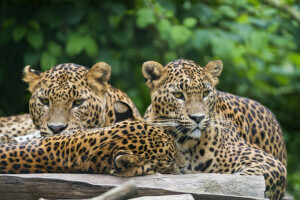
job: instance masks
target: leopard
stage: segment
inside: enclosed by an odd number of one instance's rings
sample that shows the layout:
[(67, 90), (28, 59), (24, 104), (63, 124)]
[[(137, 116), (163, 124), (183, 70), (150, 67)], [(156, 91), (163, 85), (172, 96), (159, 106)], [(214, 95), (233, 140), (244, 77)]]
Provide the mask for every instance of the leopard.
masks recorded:
[(115, 114), (115, 122), (112, 126), (99, 128), (85, 128), (68, 131), (68, 133), (55, 135), (44, 138), (37, 138), (20, 143), (12, 143), (0, 144), (0, 174), (7, 174), (32, 173), (80, 173), (103, 174), (108, 174), (125, 177), (144, 175), (148, 175), (156, 173), (177, 174), (181, 168), (185, 166), (185, 159), (183, 155), (177, 148), (175, 142), (170, 135), (160, 128), (144, 122), (141, 117), (137, 117), (131, 107), (126, 102), (118, 101), (114, 103)]
[(21, 114), (19, 115), (14, 115), (7, 117), (0, 117), (0, 142), (10, 142), (12, 138), (14, 138), (27, 134), (27, 133), (30, 134), (30, 133), (35, 131), (35, 127), (32, 120), (30, 116), (30, 114)]
[[(0, 118), (0, 140), (3, 142), (10, 142), (13, 137), (27, 135), (24, 140), (33, 138), (29, 133), (38, 131), (41, 137), (45, 137), (50, 136), (74, 129), (98, 127), (105, 127), (113, 124), (115, 119), (113, 107), (115, 102), (121, 100), (126, 102), (133, 108), (135, 115), (140, 116), (140, 113), (128, 95), (121, 90), (113, 87), (108, 83), (111, 75), (111, 66), (104, 62), (98, 62), (90, 68), (72, 63), (66, 63), (57, 65), (44, 72), (32, 69), (29, 65), (24, 68), (24, 72), (23, 81), (28, 84), (28, 89), (31, 94), (29, 102), (29, 114), (11, 117), (20, 119), (13, 122), (4, 118)], [(24, 128), (26, 120), (26, 130)]]
[(182, 173), (220, 173), (248, 175), (260, 175), (264, 176), (266, 185), (265, 194), (269, 199), (282, 199), (286, 189), (287, 181), (287, 155), (285, 143), (279, 123), (273, 113), (267, 108), (258, 102), (244, 97), (240, 97), (229, 93), (218, 91), (215, 86), (218, 84), (220, 75), (223, 69), (223, 64), (221, 60), (211, 61), (205, 67), (201, 67), (193, 61), (184, 59), (179, 59), (169, 63), (164, 67), (159, 63), (155, 61), (148, 61), (143, 64), (142, 71), (147, 85), (150, 91), (151, 103), (144, 115), (144, 120), (153, 124), (164, 128), (175, 140), (178, 148), (184, 155), (188, 164), (182, 169)]

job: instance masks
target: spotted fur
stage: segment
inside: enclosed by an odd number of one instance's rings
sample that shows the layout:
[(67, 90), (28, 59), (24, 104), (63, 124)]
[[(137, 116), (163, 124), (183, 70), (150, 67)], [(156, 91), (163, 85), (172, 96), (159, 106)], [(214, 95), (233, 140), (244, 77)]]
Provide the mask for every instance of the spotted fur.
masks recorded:
[[(70, 63), (57, 65), (42, 73), (32, 69), (28, 66), (25, 67), (23, 80), (29, 84), (29, 90), (32, 94), (29, 104), (30, 118), (28, 114), (20, 117), (28, 122), (32, 119), (34, 126), (30, 122), (30, 128), (39, 129), (42, 136), (49, 136), (63, 132), (80, 128), (106, 127), (112, 124), (115, 119), (113, 107), (115, 102), (121, 100), (127, 103), (133, 108), (135, 115), (140, 116), (140, 115), (134, 104), (126, 94), (120, 90), (112, 87), (108, 82), (111, 74), (111, 67), (107, 64), (103, 62), (99, 62), (90, 69), (82, 66)], [(2, 140), (6, 141), (14, 137), (29, 133), (27, 129), (21, 130), (6, 131), (0, 128), (0, 131), (6, 132), (6, 137), (2, 137)], [(3, 127), (7, 126), (7, 123), (3, 123)], [(16, 125), (20, 128), (23, 126)], [(16, 121), (17, 125), (20, 122)]]
[(7, 142), (12, 138), (22, 135), (26, 134), (24, 133), (29, 133), (35, 130), (35, 127), (31, 119), (29, 114), (23, 114), (21, 115), (16, 115), (8, 117), (0, 117), (0, 142), (4, 142), (5, 143)]
[(243, 97), (239, 97), (228, 93), (217, 91), (215, 87), (218, 82), (223, 66), (222, 61), (214, 61), (209, 63), (203, 68), (192, 61), (182, 59), (171, 62), (164, 67), (157, 62), (151, 61), (144, 63), (143, 68), (143, 73), (151, 93), (151, 104), (145, 114), (144, 119), (159, 126), (164, 126), (168, 133), (174, 136), (178, 147), (184, 154), (189, 164), (182, 171), (185, 173), (199, 173), (203, 172), (218, 173), (236, 173), (243, 174), (264, 175), (266, 182), (266, 193), (270, 199), (282, 199), (286, 186), (286, 149), (280, 126), (272, 112), (259, 103)]
[[(179, 173), (179, 168), (185, 166), (185, 160), (182, 154), (177, 150), (176, 145), (171, 136), (158, 127), (154, 127), (130, 115), (129, 118), (112, 126), (104, 128), (84, 129), (77, 130), (66, 133), (48, 137), (43, 139), (35, 139), (26, 142), (14, 144), (0, 144), (0, 173), (98, 173), (111, 174), (119, 176), (133, 176), (151, 174), (158, 172), (161, 173)], [(121, 116), (131, 107), (121, 101), (121, 106), (127, 105), (125, 111), (121, 111)], [(120, 115), (119, 111), (116, 115)], [(124, 119), (124, 116), (119, 117)]]

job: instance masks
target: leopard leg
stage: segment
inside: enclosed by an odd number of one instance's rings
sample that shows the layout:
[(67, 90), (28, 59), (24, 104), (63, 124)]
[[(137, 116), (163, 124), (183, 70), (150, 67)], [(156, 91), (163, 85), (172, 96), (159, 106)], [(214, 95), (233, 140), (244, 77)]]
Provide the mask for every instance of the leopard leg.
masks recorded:
[[(260, 154), (262, 159), (248, 160), (248, 161), (245, 159), (240, 161), (245, 164), (240, 170), (239, 174), (244, 175), (263, 175), (265, 179), (266, 188), (265, 191), (266, 197), (272, 199), (270, 200), (277, 199), (282, 199), (284, 195), (286, 189), (287, 183), (287, 171), (284, 165), (276, 158), (264, 152)], [(252, 159), (254, 158), (249, 158)]]

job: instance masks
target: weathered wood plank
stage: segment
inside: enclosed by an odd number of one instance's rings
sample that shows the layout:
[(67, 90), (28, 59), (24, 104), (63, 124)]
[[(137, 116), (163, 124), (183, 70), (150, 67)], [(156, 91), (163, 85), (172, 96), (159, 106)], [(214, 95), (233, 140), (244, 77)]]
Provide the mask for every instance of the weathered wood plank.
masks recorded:
[(133, 179), (139, 189), (139, 196), (153, 196), (166, 195), (191, 194), (197, 199), (220, 199), (263, 199), (265, 186), (263, 177), (257, 176), (224, 175), (220, 174), (200, 174), (178, 175), (166, 175), (156, 174), (156, 175), (127, 178), (117, 177), (108, 175), (90, 174), (21, 174), (19, 175), (0, 175), (0, 199), (37, 199), (41, 197), (48, 199), (54, 198), (67, 199), (78, 198), (76, 199), (91, 198), (97, 196), (107, 191), (115, 186), (120, 185), (128, 180)]
[(138, 192), (138, 187), (137, 189), (135, 182), (132, 180), (130, 180), (119, 186), (115, 187), (101, 195), (90, 199), (91, 200), (126, 200), (133, 197), (137, 196)]
[(294, 200), (294, 197), (290, 194), (287, 192), (286, 191), (284, 198), (283, 196), (283, 200)]
[(195, 200), (192, 195), (188, 194), (184, 194), (182, 195), (173, 195), (157, 196), (156, 197), (150, 196), (141, 197), (130, 199), (131, 200)]

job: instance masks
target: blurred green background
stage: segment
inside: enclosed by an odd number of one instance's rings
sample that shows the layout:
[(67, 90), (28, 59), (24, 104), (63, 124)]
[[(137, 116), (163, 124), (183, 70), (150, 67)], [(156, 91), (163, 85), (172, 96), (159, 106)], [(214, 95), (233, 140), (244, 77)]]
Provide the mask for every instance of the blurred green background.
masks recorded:
[(1, 0), (0, 7), (0, 116), (4, 116), (28, 112), (28, 102), (30, 95), (26, 90), (26, 86), (21, 80), (23, 66), (30, 65), (35, 69), (44, 71), (56, 64), (71, 62), (90, 67), (97, 62), (104, 61), (112, 66), (111, 84), (126, 91), (143, 114), (150, 101), (149, 92), (144, 83), (141, 71), (142, 63), (149, 60), (158, 61), (164, 65), (173, 60), (180, 58), (185, 58), (193, 60), (202, 66), (212, 60), (221, 59), (224, 64), (224, 70), (222, 74), (218, 89), (254, 99), (261, 102), (275, 113), (282, 126), (288, 149), (288, 190), (296, 197), (300, 197), (300, 66), (300, 0), (276, 0), (277, 4), (269, 0), (241, 0), (237, 1), (225, 0), (209, 0), (203, 1), (189, 0), (162, 0), (158, 1), (148, 0), (100, 0), (84, 0), (80, 1), (62, 0)]

